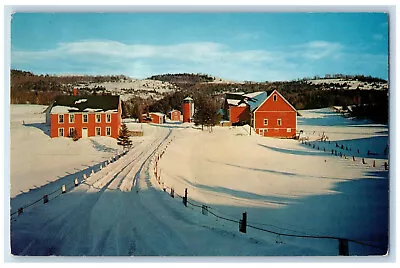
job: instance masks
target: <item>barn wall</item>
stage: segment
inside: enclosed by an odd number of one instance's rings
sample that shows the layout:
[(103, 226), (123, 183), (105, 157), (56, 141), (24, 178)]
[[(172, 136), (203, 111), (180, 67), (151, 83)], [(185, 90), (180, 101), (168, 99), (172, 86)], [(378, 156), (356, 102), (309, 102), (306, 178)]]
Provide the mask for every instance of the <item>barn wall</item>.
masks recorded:
[[(297, 112), (277, 93), (273, 92), (269, 98), (254, 112), (254, 127), (257, 133), (260, 134), (263, 128), (263, 135), (271, 137), (278, 137), (291, 138), (296, 135), (297, 119)], [(264, 126), (264, 119), (268, 119), (268, 124)], [(281, 126), (278, 125), (278, 119), (282, 120)], [(273, 97), (276, 93), (277, 98), (275, 102)]]
[(250, 119), (249, 108), (246, 106), (230, 106), (229, 109), (230, 110), (229, 115), (229, 121), (233, 123), (236, 123), (244, 121), (250, 121)]
[(111, 127), (111, 137), (116, 138), (118, 137), (120, 127), (121, 123), (121, 117), (120, 113), (111, 113), (111, 122), (109, 123), (106, 122), (106, 113), (102, 112), (104, 113), (100, 113), (101, 116), (100, 123), (95, 122), (95, 113), (88, 113), (88, 122), (83, 124), (83, 113), (74, 113), (75, 117), (75, 123), (69, 123), (69, 114), (67, 113), (64, 114), (64, 123), (60, 124), (58, 122), (58, 114), (51, 114), (50, 121), (51, 119), (50, 137), (58, 137), (58, 128), (64, 128), (64, 136), (67, 137), (69, 133), (69, 128), (74, 127), (77, 132), (79, 137), (82, 137), (82, 128), (88, 128), (88, 137), (95, 136), (95, 128), (100, 126), (101, 130), (101, 136), (106, 136), (106, 127)]
[(152, 123), (160, 124), (164, 123), (162, 121), (162, 117), (159, 116), (155, 114), (151, 114), (150, 112), (150, 116), (152, 119)]
[(180, 111), (172, 111), (171, 114), (171, 120), (174, 121), (180, 121), (181, 114)]

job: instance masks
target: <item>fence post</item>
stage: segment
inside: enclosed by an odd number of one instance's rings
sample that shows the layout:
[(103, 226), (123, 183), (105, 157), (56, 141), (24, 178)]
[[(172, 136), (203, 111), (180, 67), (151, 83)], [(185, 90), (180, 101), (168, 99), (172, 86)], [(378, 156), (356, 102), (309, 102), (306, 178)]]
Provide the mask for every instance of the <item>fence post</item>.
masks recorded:
[(245, 211), (242, 216), (242, 218), (239, 222), (239, 231), (243, 233), (246, 233), (247, 219), (247, 214)]
[(23, 207), (20, 207), (18, 210), (18, 216), (20, 216), (23, 212)]
[(338, 239), (339, 243), (339, 255), (342, 256), (349, 256), (349, 252), (348, 241), (347, 239)]
[(170, 196), (173, 198), (174, 198), (174, 188), (171, 188)]
[(204, 215), (208, 215), (208, 209), (206, 205), (202, 205), (202, 214)]
[(185, 196), (183, 198), (183, 203), (187, 208), (187, 188), (185, 188)]
[(77, 178), (75, 178), (74, 182), (74, 186), (77, 187), (79, 183)]
[(47, 194), (43, 196), (43, 202), (44, 204), (48, 203), (48, 195)]

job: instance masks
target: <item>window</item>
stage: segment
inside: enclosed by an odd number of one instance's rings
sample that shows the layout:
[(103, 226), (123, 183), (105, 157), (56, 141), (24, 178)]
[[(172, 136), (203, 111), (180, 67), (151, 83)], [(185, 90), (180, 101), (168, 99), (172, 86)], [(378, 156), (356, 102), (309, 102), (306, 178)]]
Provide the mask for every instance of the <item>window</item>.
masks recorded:
[(106, 114), (106, 121), (107, 123), (111, 122), (111, 114)]
[(111, 136), (111, 127), (106, 127), (106, 136)]
[(279, 127), (280, 126), (282, 125), (282, 119), (277, 119), (277, 123)]
[(264, 119), (264, 125), (268, 125), (268, 119)]
[(276, 102), (277, 100), (277, 95), (275, 93), (273, 96), (273, 101)]
[(100, 127), (96, 127), (96, 136), (100, 136), (101, 134), (101, 128)]
[(70, 127), (69, 130), (69, 136), (72, 137), (75, 130), (75, 128), (74, 127)]
[(64, 135), (64, 128), (59, 128), (58, 131), (58, 135), (59, 137), (63, 137)]
[(101, 121), (101, 114), (96, 114), (96, 123), (100, 123)]
[(63, 122), (64, 124), (64, 115), (63, 114), (59, 114), (58, 117), (58, 123), (62, 124)]
[(88, 115), (87, 114), (83, 114), (83, 123), (87, 123), (88, 121)]
[(291, 132), (291, 128), (287, 128), (287, 131), (288, 133)]
[(74, 123), (75, 116), (73, 115), (75, 114), (70, 114), (69, 117), (69, 123)]

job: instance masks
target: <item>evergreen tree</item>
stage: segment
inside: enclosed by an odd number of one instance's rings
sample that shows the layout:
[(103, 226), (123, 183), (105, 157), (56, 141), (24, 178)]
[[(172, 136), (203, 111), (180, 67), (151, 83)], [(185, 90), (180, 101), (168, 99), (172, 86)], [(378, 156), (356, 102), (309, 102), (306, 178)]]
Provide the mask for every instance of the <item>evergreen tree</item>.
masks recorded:
[(119, 135), (117, 139), (117, 144), (123, 146), (123, 149), (130, 149), (132, 145), (132, 142), (129, 137), (130, 137), (129, 131), (125, 123), (124, 122), (121, 126), (119, 133)]

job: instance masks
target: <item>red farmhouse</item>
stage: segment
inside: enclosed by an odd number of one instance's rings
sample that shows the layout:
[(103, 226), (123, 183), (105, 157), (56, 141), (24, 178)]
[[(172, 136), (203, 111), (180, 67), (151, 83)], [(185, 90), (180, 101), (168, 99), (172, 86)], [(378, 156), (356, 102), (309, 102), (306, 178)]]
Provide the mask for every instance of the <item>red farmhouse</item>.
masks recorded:
[(238, 125), (245, 124), (251, 124), (257, 133), (263, 136), (286, 138), (292, 138), (296, 136), (297, 118), (297, 112), (295, 109), (278, 91), (275, 90), (268, 96), (266, 92), (256, 92), (247, 94), (241, 93), (227, 93), (224, 108), (225, 118), (234, 124)]
[(170, 113), (170, 117), (171, 121), (181, 121), (181, 112), (178, 110), (172, 110)]
[(121, 104), (119, 96), (104, 95), (92, 96), (57, 96), (53, 103), (47, 111), (46, 117), (46, 121), (50, 126), (50, 137), (63, 137), (71, 136), (75, 129), (80, 138), (95, 136), (107, 136), (117, 138), (121, 124)]
[(152, 113), (149, 113), (150, 118), (151, 116), (151, 122), (157, 124), (163, 124), (165, 121), (165, 115), (163, 113), (155, 112), (151, 112)]

